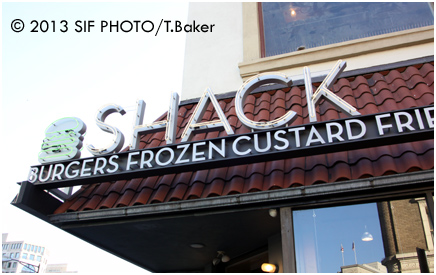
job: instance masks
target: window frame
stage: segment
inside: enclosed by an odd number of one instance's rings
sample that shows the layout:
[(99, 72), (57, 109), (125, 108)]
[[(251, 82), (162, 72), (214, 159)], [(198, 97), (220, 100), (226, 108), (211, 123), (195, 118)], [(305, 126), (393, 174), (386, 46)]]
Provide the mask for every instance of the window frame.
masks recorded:
[[(430, 45), (434, 43), (434, 25), (402, 31), (337, 43), (274, 56), (262, 58), (262, 38), (260, 34), (261, 26), (259, 11), (262, 3), (255, 3), (243, 2), (243, 27), (244, 31), (243, 42), (243, 62), (238, 64), (241, 76), (244, 81), (250, 77), (260, 73), (272, 71), (282, 71), (285, 69), (293, 69), (314, 64), (327, 63), (325, 67), (329, 68), (328, 62), (335, 62), (339, 59), (345, 58), (350, 59), (350, 58), (392, 50), (397, 50), (412, 47), (421, 47), (426, 44)], [(422, 51), (414, 50), (413, 55), (406, 59), (419, 58)], [(404, 60), (401, 56), (395, 55), (397, 59), (389, 62), (392, 63)]]
[[(263, 3), (258, 1), (257, 5), (258, 15), (259, 27), (260, 47), (261, 52), (260, 53), (260, 57), (263, 58), (267, 57), (266, 54), (266, 46), (265, 33), (264, 24), (263, 7)], [(427, 2), (429, 10), (429, 11), (433, 13), (434, 7), (428, 3)], [(325, 46), (333, 44), (339, 44), (337, 43), (332, 43), (330, 44), (322, 45)], [(356, 39), (351, 39), (349, 40), (345, 40), (347, 41), (358, 40)], [(297, 50), (293, 50), (295, 51), (287, 52), (288, 53), (299, 51)], [(317, 46), (319, 47), (314, 47), (312, 48), (317, 48), (322, 47), (322, 46)], [(291, 3), (293, 2), (289, 2), (287, 3)], [(415, 28), (411, 28), (409, 29), (413, 29)], [(393, 33), (395, 32), (391, 32), (389, 33)], [(282, 53), (285, 54), (287, 53)]]
[[(289, 202), (280, 206), (281, 235), (282, 239), (281, 243), (282, 247), (283, 269), (284, 273), (297, 273), (294, 237), (293, 214), (293, 210), (299, 210), (367, 203), (405, 198), (416, 197), (425, 197), (428, 208), (431, 225), (434, 227), (434, 177), (434, 170), (425, 170), (411, 173), (388, 175), (366, 179), (362, 179), (331, 183), (327, 185), (317, 185), (305, 187), (306, 194), (311, 194), (303, 199), (297, 196), (289, 196)], [(371, 188), (360, 189), (371, 181)], [(372, 188), (379, 185), (380, 184), (385, 187), (377, 190)]]
[[(283, 273), (297, 273), (297, 259), (295, 242), (294, 219), (294, 211), (316, 209), (327, 207), (348, 206), (361, 204), (388, 201), (386, 202), (407, 198), (409, 199), (417, 196), (421, 198), (425, 196), (425, 205), (430, 208), (434, 205), (434, 191), (426, 191), (428, 192), (412, 193), (408, 196), (388, 196), (381, 199), (375, 198), (371, 200), (367, 200), (341, 203), (342, 202), (326, 203), (320, 203), (309, 204), (302, 206), (289, 206), (280, 208), (282, 246), (283, 266)], [(430, 218), (428, 222), (434, 228), (434, 221)], [(429, 216), (434, 215), (433, 211), (429, 209)]]

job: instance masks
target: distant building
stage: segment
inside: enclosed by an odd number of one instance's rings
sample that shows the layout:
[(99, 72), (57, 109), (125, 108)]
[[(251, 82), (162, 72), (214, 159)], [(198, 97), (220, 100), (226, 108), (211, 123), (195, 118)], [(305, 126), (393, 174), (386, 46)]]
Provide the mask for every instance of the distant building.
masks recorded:
[(68, 271), (68, 264), (64, 263), (62, 264), (48, 264), (46, 269), (45, 273), (77, 273), (77, 271)]
[(42, 245), (27, 241), (7, 241), (8, 233), (2, 233), (2, 273), (41, 273), (46, 271), (47, 264), (48, 260), (50, 254), (48, 249)]
[(356, 264), (352, 265), (344, 266), (341, 267), (341, 273), (387, 273), (387, 270), (385, 266), (384, 266), (379, 262), (372, 262), (374, 263), (362, 264)]
[(432, 224), (428, 221), (431, 219), (427, 205), (424, 198), (407, 199), (392, 201), (387, 201), (378, 203), (378, 209), (380, 217), (385, 255), (385, 259), (381, 262), (388, 268), (389, 273), (398, 272), (419, 273), (420, 269), (417, 248), (425, 249), (429, 271), (434, 273), (434, 232)]

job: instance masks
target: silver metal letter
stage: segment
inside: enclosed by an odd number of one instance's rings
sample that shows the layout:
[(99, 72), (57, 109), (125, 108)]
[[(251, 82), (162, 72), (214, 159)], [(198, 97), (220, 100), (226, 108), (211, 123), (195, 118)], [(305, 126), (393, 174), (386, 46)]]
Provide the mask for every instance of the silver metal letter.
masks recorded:
[(315, 109), (315, 105), (318, 104), (322, 96), (331, 103), (337, 107), (344, 112), (352, 116), (360, 115), (360, 113), (352, 106), (344, 100), (340, 98), (330, 91), (332, 86), (346, 67), (346, 61), (339, 60), (332, 69), (318, 88), (314, 94), (313, 93), (309, 67), (304, 67), (304, 75), (306, 94), (308, 108), (309, 114), (309, 118), (312, 123), (317, 121)]
[[(210, 88), (207, 88), (203, 94), (182, 134), (182, 143), (190, 140), (192, 136), (193, 131), (198, 130), (210, 129), (215, 128), (224, 128), (224, 129), (228, 135), (233, 135), (234, 133), (216, 98), (212, 92)], [(212, 121), (200, 123), (201, 120), (209, 104), (210, 100), (220, 119)]]
[(111, 104), (102, 107), (98, 112), (96, 118), (96, 123), (99, 128), (106, 132), (110, 133), (114, 135), (113, 142), (109, 144), (105, 147), (100, 148), (96, 148), (92, 145), (87, 145), (87, 148), (93, 155), (98, 156), (118, 152), (122, 147), (124, 143), (124, 136), (121, 131), (117, 128), (110, 125), (104, 123), (105, 119), (111, 114), (117, 112), (123, 115), (126, 113), (124, 109), (121, 106), (113, 104)]
[(296, 117), (296, 112), (292, 111), (288, 111), (286, 114), (281, 117), (271, 121), (263, 122), (256, 122), (247, 118), (244, 113), (243, 108), (244, 103), (248, 95), (257, 88), (263, 85), (267, 84), (276, 83), (283, 84), (289, 87), (292, 85), (292, 80), (285, 75), (276, 73), (274, 74), (268, 73), (263, 74), (259, 74), (249, 79), (241, 86), (237, 92), (235, 99), (236, 114), (241, 122), (246, 126), (252, 129), (259, 130), (263, 130), (283, 126), (287, 124), (292, 122)]
[(133, 131), (132, 141), (130, 145), (131, 150), (139, 149), (140, 138), (139, 137), (139, 133), (148, 132), (156, 132), (165, 129), (166, 131), (165, 140), (166, 138), (166, 144), (171, 144), (175, 143), (176, 137), (177, 117), (178, 113), (178, 109), (179, 95), (176, 93), (172, 93), (171, 96), (169, 110), (168, 108), (167, 120), (158, 121), (148, 124), (142, 124), (143, 122), (145, 107), (145, 103), (143, 100), (139, 100), (138, 103), (137, 114), (135, 118), (135, 122), (134, 126)]

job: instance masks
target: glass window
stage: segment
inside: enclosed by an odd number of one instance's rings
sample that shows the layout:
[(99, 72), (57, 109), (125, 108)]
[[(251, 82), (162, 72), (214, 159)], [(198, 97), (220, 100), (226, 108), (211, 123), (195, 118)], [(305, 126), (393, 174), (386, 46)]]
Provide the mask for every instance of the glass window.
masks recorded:
[(22, 259), (27, 259), (28, 254), (27, 253), (23, 253), (22, 255)]
[[(329, 273), (341, 272), (341, 267), (358, 264), (380, 263), (384, 257), (383, 245), (376, 203), (367, 204), (294, 211), (295, 250), (297, 267), (297, 272), (306, 272), (314, 273), (318, 272)], [(368, 232), (372, 235), (371, 241), (366, 241), (362, 240), (363, 234)], [(381, 272), (387, 272), (384, 268)]]
[(34, 249), (34, 245), (31, 245), (31, 249), (30, 249), (33, 253)]
[(23, 249), (26, 250), (27, 248), (27, 244), (25, 242), (24, 247)]
[(434, 251), (434, 245), (431, 222), (426, 211), (426, 202), (424, 197), (418, 197), (396, 200), (384, 201), (373, 203), (293, 211), (293, 217), (295, 252), (297, 272), (359, 273), (366, 272), (396, 272), (419, 273), (420, 267), (416, 249), (420, 248), (430, 252)]
[(19, 254), (21, 253), (18, 252), (16, 253), (15, 254), (15, 258), (18, 259), (19, 258)]
[(35, 256), (36, 255), (31, 254), (29, 257), (29, 260), (34, 260)]
[(41, 262), (42, 257), (41, 256), (37, 256), (36, 261)]
[(35, 273), (35, 270), (33, 266), (29, 265), (25, 265), (24, 267), (23, 265), (22, 272), (23, 273)]
[(17, 267), (17, 263), (15, 262), (13, 262), (12, 267), (15, 268)]
[(41, 251), (41, 247), (39, 245), (38, 247), (38, 253), (42, 252)]
[(295, 2), (291, 3), (281, 2), (267, 2), (262, 4), (263, 25), (265, 46), (265, 57), (296, 51), (301, 48), (305, 49), (362, 38), (410, 29), (426, 26), (433, 25), (434, 19), (432, 11), (429, 4), (424, 2), (388, 2), (384, 3), (374, 2)]
[(42, 247), (41, 250), (41, 254), (44, 254), (44, 247)]

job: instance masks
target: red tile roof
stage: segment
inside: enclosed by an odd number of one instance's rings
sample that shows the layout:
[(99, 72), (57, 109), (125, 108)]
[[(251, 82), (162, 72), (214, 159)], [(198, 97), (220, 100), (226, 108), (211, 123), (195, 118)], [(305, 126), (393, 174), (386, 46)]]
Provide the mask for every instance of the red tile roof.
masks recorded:
[[(74, 211), (83, 211), (186, 200), (287, 188), (393, 174), (432, 169), (434, 165), (434, 140), (416, 142), (304, 157), (245, 165), (152, 177), (101, 183), (84, 186), (56, 210), (55, 214)], [(434, 104), (434, 66), (432, 62), (422, 64), (340, 79), (334, 85), (333, 91), (356, 108), (363, 115)], [(290, 88), (268, 91), (249, 95), (245, 103), (244, 110), (247, 117), (255, 121), (268, 121), (283, 116), (290, 108), (300, 114), (292, 125), (309, 124), (304, 86), (294, 86)], [(236, 115), (234, 98), (227, 98), (218, 101), (236, 135), (251, 132), (248, 128), (241, 124)], [(317, 108), (318, 117), (321, 122), (347, 117), (323, 100)], [(178, 115), (177, 142), (179, 142), (182, 132), (195, 108), (195, 103), (180, 106)], [(140, 148), (149, 148), (164, 145), (164, 131), (145, 135), (141, 139)], [(193, 141), (226, 136), (225, 131), (212, 131), (207, 133), (195, 134)], [(205, 121), (219, 119), (211, 104), (203, 117)], [(164, 113), (158, 120), (166, 118)], [(315, 88), (321, 83), (314, 83)]]

